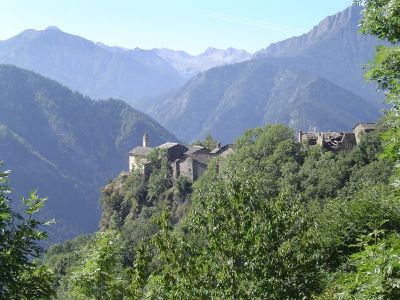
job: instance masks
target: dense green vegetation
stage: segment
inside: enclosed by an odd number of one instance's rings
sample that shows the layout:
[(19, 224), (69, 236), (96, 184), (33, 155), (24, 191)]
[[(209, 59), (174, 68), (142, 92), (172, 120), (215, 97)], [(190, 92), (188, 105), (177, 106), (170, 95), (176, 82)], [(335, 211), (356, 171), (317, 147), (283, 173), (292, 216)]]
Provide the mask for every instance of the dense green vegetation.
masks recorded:
[[(155, 169), (146, 183), (137, 172), (121, 176), (108, 184), (103, 191), (103, 216), (101, 224), (102, 229), (90, 243), (82, 238), (72, 251), (83, 254), (77, 259), (70, 260), (71, 247), (56, 246), (50, 249), (46, 257), (47, 265), (61, 273), (59, 292), (63, 299), (85, 297), (100, 299), (144, 298), (149, 299), (209, 299), (264, 299), (266, 294), (272, 299), (296, 299), (351, 294), (361, 288), (354, 283), (354, 275), (363, 285), (362, 276), (366, 278), (371, 264), (381, 264), (384, 256), (382, 268), (391, 269), (400, 230), (400, 213), (394, 187), (389, 184), (394, 168), (393, 160), (379, 157), (383, 151), (380, 135), (387, 125), (383, 122), (377, 131), (365, 136), (361, 144), (352, 151), (333, 153), (295, 143), (292, 130), (280, 125), (249, 130), (235, 143), (235, 153), (222, 161), (215, 161), (204, 176), (189, 189), (187, 184), (167, 185), (153, 197), (150, 193), (152, 176), (163, 174), (162, 163)], [(397, 273), (378, 274), (383, 291), (387, 292), (387, 279), (396, 279)], [(104, 269), (101, 281), (93, 271), (100, 263)], [(366, 259), (372, 253), (378, 257), (374, 260)], [(393, 282), (393, 294), (397, 291)]]
[[(381, 46), (377, 48), (375, 58), (368, 66), (367, 78), (377, 83), (379, 89), (385, 93), (387, 102), (391, 104), (391, 109), (387, 111), (386, 117), (390, 124), (390, 128), (383, 136), (385, 147), (385, 155), (390, 158), (400, 162), (400, 120), (399, 115), (400, 111), (400, 73), (399, 69), (400, 63), (400, 57), (398, 44), (400, 40), (400, 1), (378, 0), (356, 0), (356, 4), (363, 4), (366, 6), (364, 17), (361, 24), (363, 33), (375, 35), (390, 42), (392, 46)], [(399, 186), (399, 177), (394, 183)], [(400, 177), (399, 171), (398, 176)]]

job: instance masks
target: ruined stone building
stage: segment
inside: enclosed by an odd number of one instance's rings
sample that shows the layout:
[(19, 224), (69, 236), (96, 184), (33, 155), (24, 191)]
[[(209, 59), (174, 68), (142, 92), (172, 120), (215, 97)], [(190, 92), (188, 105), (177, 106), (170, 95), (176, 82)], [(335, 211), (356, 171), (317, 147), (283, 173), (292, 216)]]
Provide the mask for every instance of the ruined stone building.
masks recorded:
[(372, 131), (376, 128), (374, 123), (358, 123), (352, 130), (352, 132), (335, 132), (331, 131), (327, 132), (307, 132), (299, 131), (298, 141), (306, 144), (311, 146), (314, 145), (320, 146), (321, 148), (333, 151), (344, 150), (350, 150), (354, 148), (360, 141), (363, 134)]
[(360, 142), (361, 136), (365, 133), (371, 132), (371, 131), (375, 130), (375, 123), (359, 123), (353, 128), (352, 132), (356, 135), (355, 136), (357, 144)]
[[(219, 156), (224, 157), (233, 152), (232, 145), (227, 145), (223, 146), (219, 145), (211, 151), (205, 147), (199, 146), (193, 146), (189, 148), (185, 146), (175, 143), (167, 142), (155, 148), (165, 149), (169, 165), (170, 163), (171, 173), (174, 179), (178, 178), (180, 176), (184, 177), (192, 182), (197, 180), (206, 170), (211, 159)], [(149, 137), (146, 133), (143, 137), (143, 146), (138, 146), (129, 151), (129, 171), (138, 170), (146, 177), (151, 173), (151, 163), (148, 161), (147, 156), (154, 148), (148, 146), (148, 141)]]

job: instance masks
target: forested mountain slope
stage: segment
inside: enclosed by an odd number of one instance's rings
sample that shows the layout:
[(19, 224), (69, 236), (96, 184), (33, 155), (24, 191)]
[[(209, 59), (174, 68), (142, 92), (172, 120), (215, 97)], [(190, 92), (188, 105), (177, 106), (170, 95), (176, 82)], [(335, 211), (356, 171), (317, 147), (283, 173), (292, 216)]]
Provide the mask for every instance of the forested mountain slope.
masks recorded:
[(375, 121), (379, 115), (379, 110), (377, 106), (321, 77), (312, 76), (301, 70), (270, 64), (268, 60), (259, 59), (232, 65), (214, 68), (195, 77), (181, 89), (163, 98), (159, 98), (148, 111), (153, 117), (183, 140), (190, 141), (203, 137), (210, 134), (224, 142), (231, 142), (246, 129), (262, 125), (266, 123), (284, 123), (295, 129), (310, 130), (350, 130), (357, 121)]
[(45, 212), (49, 218), (56, 218), (58, 224), (53, 227), (61, 232), (57, 237), (61, 239), (80, 233), (94, 230), (97, 226), (99, 214), (98, 203), (100, 189), (106, 181), (127, 168), (127, 153), (130, 148), (141, 143), (143, 133), (147, 132), (151, 138), (150, 143), (156, 145), (169, 140), (176, 141), (175, 137), (149, 117), (133, 109), (120, 100), (94, 101), (37, 74), (8, 65), (0, 65), (0, 159), (5, 162), (5, 167), (12, 170), (11, 184), (20, 196), (36, 188), (40, 195), (49, 197)]

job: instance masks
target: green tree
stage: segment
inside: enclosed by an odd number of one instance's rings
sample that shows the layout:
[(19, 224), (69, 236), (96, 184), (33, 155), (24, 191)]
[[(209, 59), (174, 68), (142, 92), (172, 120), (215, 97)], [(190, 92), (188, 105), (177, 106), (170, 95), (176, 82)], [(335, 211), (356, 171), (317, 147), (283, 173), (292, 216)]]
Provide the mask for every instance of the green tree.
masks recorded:
[(25, 215), (22, 215), (13, 210), (10, 205), (11, 199), (7, 196), (10, 192), (8, 185), (8, 172), (3, 172), (0, 172), (0, 278), (0, 299), (51, 299), (55, 292), (53, 289), (54, 278), (52, 274), (47, 268), (36, 263), (33, 259), (41, 256), (43, 250), (37, 242), (46, 238), (46, 233), (39, 229), (44, 223), (33, 218), (33, 215), (38, 212), (43, 205), (46, 199), (38, 197), (35, 192), (31, 193), (29, 198), (23, 198), (22, 200), (25, 207)]
[(215, 139), (209, 134), (204, 138), (204, 140), (203, 141), (199, 140), (196, 141), (191, 144), (194, 145), (202, 146), (209, 149), (210, 150), (215, 149), (218, 145), (218, 141)]
[(148, 295), (152, 295), (149, 299), (157, 299), (156, 295), (160, 295), (164, 299), (189, 298), (202, 299), (262, 299), (267, 295), (273, 299), (283, 299), (307, 296), (312, 292), (320, 289), (320, 279), (318, 275), (318, 258), (312, 254), (315, 241), (306, 236), (312, 218), (308, 217), (299, 196), (291, 192), (290, 182), (281, 181), (282, 177), (290, 174), (291, 167), (300, 161), (300, 149), (293, 139), (294, 133), (284, 126), (266, 126), (268, 127), (248, 131), (239, 141), (235, 153), (228, 160), (226, 167), (218, 172), (216, 162), (210, 164), (207, 172), (194, 185), (191, 208), (179, 227), (182, 231), (175, 230), (165, 217), (161, 223), (161, 229), (154, 242), (157, 255), (160, 261), (156, 264), (157, 268), (150, 275), (147, 286)]
[(152, 171), (147, 184), (147, 199), (150, 203), (154, 203), (158, 199), (162, 193), (172, 186), (171, 170), (168, 162), (167, 153), (159, 149), (154, 149), (150, 154), (149, 152), (148, 158), (152, 165)]
[(391, 234), (385, 238), (383, 230), (375, 230), (369, 234), (361, 237), (357, 245), (361, 250), (351, 255), (349, 260), (344, 266), (341, 271), (334, 275), (335, 279), (318, 299), (343, 299), (347, 300), (378, 299), (400, 299), (400, 239), (398, 234)]
[(87, 248), (86, 255), (83, 259), (82, 263), (78, 264), (71, 276), (72, 288), (72, 294), (75, 299), (86, 299), (86, 297), (97, 300), (112, 299), (122, 299), (129, 294), (129, 279), (122, 267), (122, 252), (123, 246), (120, 234), (116, 231), (109, 230), (97, 233), (93, 242)]
[(350, 267), (355, 268), (356, 272), (351, 272), (347, 274), (342, 274), (340, 280), (344, 294), (354, 295), (353, 298), (360, 299), (400, 299), (400, 239), (398, 234), (393, 234), (386, 238), (382, 239), (377, 236), (379, 230), (373, 232), (367, 236), (367, 239), (361, 241), (363, 250), (352, 255), (349, 263)]
[[(400, 0), (355, 0), (354, 4), (363, 4), (365, 7), (361, 23), (362, 33), (375, 35), (379, 38), (390, 42), (393, 46), (379, 46), (376, 51), (375, 59), (368, 66), (367, 78), (374, 81), (378, 84), (378, 88), (385, 93), (387, 102), (391, 103), (391, 109), (387, 111), (386, 117), (391, 127), (383, 134), (383, 138), (385, 145), (384, 155), (392, 159), (398, 163), (400, 162), (400, 69), (400, 47), (397, 45), (400, 40)], [(395, 184), (400, 186), (400, 171), (398, 168)]]

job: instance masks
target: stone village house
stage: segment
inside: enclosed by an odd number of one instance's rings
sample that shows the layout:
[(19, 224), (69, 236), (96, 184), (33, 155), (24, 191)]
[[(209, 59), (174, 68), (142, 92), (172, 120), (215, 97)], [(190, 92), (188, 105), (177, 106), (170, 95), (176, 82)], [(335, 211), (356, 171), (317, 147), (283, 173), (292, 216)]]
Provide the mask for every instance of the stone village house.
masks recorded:
[[(166, 150), (166, 152), (168, 161), (170, 165), (173, 178), (176, 179), (180, 176), (184, 177), (192, 182), (197, 180), (207, 169), (210, 160), (218, 156), (223, 157), (233, 152), (232, 145), (229, 144), (222, 147), (219, 145), (211, 151), (205, 147), (199, 146), (193, 146), (189, 148), (183, 145), (177, 143), (167, 142), (155, 148)], [(133, 170), (138, 170), (146, 177), (150, 174), (151, 168), (150, 162), (148, 161), (147, 156), (154, 148), (149, 147), (149, 138), (147, 134), (144, 134), (142, 146), (138, 146), (129, 151), (129, 173)]]
[[(207, 169), (209, 163), (213, 158), (220, 157), (225, 157), (234, 152), (233, 145), (229, 144), (222, 146), (219, 144), (215, 149), (211, 150), (201, 146), (193, 146), (189, 148), (183, 145), (176, 143), (168, 142), (155, 147), (166, 151), (168, 161), (170, 165), (173, 178), (176, 179), (180, 176), (184, 177), (192, 182), (196, 181)], [(330, 151), (350, 150), (359, 143), (362, 135), (375, 129), (375, 123), (358, 123), (352, 130), (352, 132), (307, 132), (299, 131), (298, 142), (306, 144), (311, 146), (315, 145)], [(149, 147), (149, 137), (144, 133), (142, 146), (138, 146), (129, 151), (129, 172), (136, 170), (148, 177), (151, 171), (151, 165), (146, 156), (155, 148)]]

